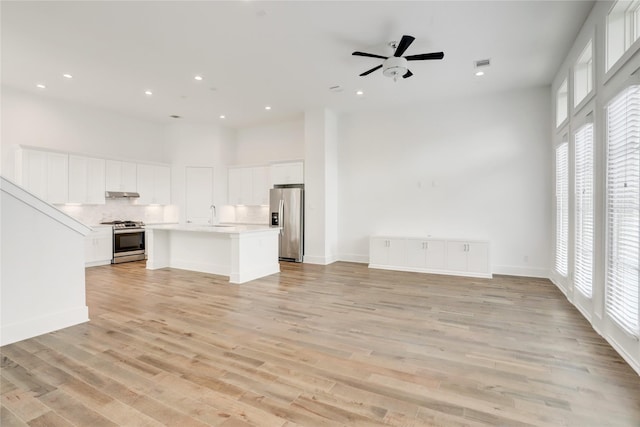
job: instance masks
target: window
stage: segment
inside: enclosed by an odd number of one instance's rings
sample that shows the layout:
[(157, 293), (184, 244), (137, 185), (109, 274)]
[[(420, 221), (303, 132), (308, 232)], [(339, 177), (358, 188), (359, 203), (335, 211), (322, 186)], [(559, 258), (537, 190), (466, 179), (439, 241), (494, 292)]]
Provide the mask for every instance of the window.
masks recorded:
[(575, 135), (575, 241), (574, 282), (576, 288), (588, 298), (592, 297), (593, 244), (594, 221), (593, 204), (593, 170), (594, 165), (593, 144), (593, 123), (588, 123), (578, 129)]
[(574, 68), (574, 106), (576, 106), (593, 90), (593, 45), (591, 40), (590, 40), (578, 59), (578, 60)]
[(617, 1), (607, 15), (606, 24), (606, 30), (607, 40), (606, 45), (607, 49), (606, 60), (606, 67), (608, 71), (614, 65), (640, 36), (640, 0), (634, 0), (632, 1)]
[(627, 88), (610, 102), (607, 107), (607, 179), (606, 183), (607, 233), (607, 263), (605, 309), (608, 316), (626, 331), (636, 336), (640, 336), (639, 315), (639, 299), (640, 231), (640, 85), (635, 85)]
[(556, 127), (560, 126), (566, 119), (568, 115), (568, 85), (566, 77), (558, 89), (556, 99), (557, 99), (556, 106)]
[(561, 275), (566, 277), (568, 273), (568, 143), (564, 142), (556, 148), (556, 247), (555, 270)]

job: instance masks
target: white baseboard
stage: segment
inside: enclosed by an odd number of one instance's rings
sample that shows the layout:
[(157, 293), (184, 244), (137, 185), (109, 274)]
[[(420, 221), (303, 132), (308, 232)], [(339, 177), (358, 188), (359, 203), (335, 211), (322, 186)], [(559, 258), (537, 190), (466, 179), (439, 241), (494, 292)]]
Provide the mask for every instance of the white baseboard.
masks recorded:
[(303, 260), (304, 263), (322, 265), (328, 265), (338, 261), (339, 259), (335, 256), (320, 256), (304, 255)]
[(0, 330), (0, 345), (5, 345), (55, 331), (61, 329), (89, 321), (87, 305), (77, 308), (44, 316), (2, 326)]
[(517, 266), (493, 265), (492, 268), (493, 274), (506, 275), (526, 277), (543, 278), (549, 278), (549, 273), (548, 269), (542, 268), (532, 268)]
[(369, 262), (369, 256), (367, 255), (351, 254), (341, 254), (337, 257), (339, 261), (350, 262), (366, 264), (370, 263)]
[(395, 271), (414, 272), (420, 273), (435, 274), (456, 276), (467, 277), (488, 278), (492, 278), (492, 274), (490, 273), (466, 272), (462, 271), (440, 270), (434, 270), (418, 268), (407, 267), (401, 266), (396, 266), (373, 264), (369, 264), (369, 268)]

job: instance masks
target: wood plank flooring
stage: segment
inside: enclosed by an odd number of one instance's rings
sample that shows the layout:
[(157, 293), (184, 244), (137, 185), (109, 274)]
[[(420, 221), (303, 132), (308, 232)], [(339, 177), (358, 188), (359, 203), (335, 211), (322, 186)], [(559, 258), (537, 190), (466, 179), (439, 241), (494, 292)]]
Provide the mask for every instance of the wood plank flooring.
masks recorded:
[(0, 425), (7, 426), (277, 426), (640, 426), (640, 378), (592, 328), (548, 280), (500, 276), (488, 280), (367, 269), (363, 264), (338, 263), (328, 266), (282, 263), (282, 273), (240, 285), (230, 285), (224, 277), (170, 269), (147, 271), (142, 261), (87, 269), (87, 297), (91, 322), (2, 347)]

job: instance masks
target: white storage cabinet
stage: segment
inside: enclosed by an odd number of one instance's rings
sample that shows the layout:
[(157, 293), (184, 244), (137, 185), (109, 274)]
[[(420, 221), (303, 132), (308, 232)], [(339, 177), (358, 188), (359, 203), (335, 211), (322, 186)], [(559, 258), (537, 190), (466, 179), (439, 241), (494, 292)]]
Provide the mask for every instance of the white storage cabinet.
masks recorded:
[(370, 253), (369, 268), (419, 272), (491, 278), (489, 250), (489, 241), (456, 240), (410, 237), (384, 236), (371, 236), (370, 241)]
[(22, 148), (16, 151), (16, 164), (15, 176), (16, 182), (30, 192), (51, 204), (63, 204), (68, 202), (68, 164), (69, 158), (68, 154)]
[(106, 160), (106, 191), (137, 192), (137, 167), (136, 163), (122, 161)]
[(170, 204), (170, 187), (171, 183), (170, 176), (170, 166), (159, 165), (137, 164), (136, 168), (137, 184), (136, 182), (137, 190), (140, 196), (137, 200), (137, 204), (146, 205), (151, 204), (162, 205), (166, 205)]
[(110, 264), (113, 256), (113, 234), (112, 227), (108, 226), (100, 227), (94, 227), (91, 233), (85, 236), (85, 266), (87, 267)]
[(69, 203), (94, 204), (105, 204), (105, 159), (92, 158), (74, 155), (69, 155), (69, 194), (68, 199)]
[(234, 205), (267, 205), (269, 200), (269, 190), (268, 167), (234, 167), (228, 169), (228, 203)]
[(302, 161), (297, 161), (295, 162), (276, 163), (271, 165), (270, 169), (271, 181), (272, 185), (285, 184), (304, 184), (304, 169)]

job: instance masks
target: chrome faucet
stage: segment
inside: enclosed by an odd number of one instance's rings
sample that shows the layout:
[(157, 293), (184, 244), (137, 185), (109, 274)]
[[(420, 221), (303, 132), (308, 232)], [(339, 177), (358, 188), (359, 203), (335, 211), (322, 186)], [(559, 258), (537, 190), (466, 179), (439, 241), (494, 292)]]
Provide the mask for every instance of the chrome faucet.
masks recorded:
[(210, 221), (210, 225), (214, 225), (214, 219), (215, 219), (217, 215), (216, 213), (216, 209), (215, 205), (212, 204), (210, 207), (210, 215), (211, 213)]

